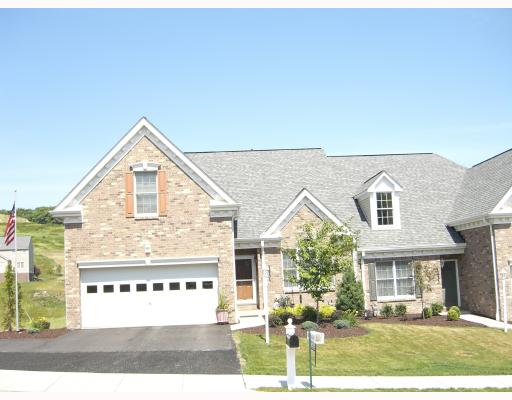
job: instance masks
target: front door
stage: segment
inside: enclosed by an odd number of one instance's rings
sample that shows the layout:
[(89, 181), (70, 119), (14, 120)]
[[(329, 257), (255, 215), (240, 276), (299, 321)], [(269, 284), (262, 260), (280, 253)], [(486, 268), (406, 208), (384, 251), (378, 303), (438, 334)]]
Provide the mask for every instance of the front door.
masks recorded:
[(236, 278), (237, 298), (237, 302), (242, 303), (250, 303), (255, 302), (255, 277), (254, 258), (250, 256), (245, 257), (236, 257)]
[(446, 307), (448, 308), (454, 305), (458, 305), (458, 292), (456, 262), (455, 260), (448, 260), (443, 262), (442, 271), (442, 285), (444, 296), (444, 302)]

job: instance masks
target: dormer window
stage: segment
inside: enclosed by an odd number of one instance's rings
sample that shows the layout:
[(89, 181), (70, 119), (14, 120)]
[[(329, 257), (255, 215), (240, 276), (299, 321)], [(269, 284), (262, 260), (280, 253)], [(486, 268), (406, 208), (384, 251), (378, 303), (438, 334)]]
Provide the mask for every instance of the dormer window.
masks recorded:
[(392, 192), (376, 192), (377, 208), (377, 219), (378, 225), (393, 225), (393, 209)]
[(401, 222), (400, 213), (400, 194), (403, 190), (401, 186), (385, 171), (381, 171), (364, 182), (355, 198), (364, 214), (368, 223), (373, 230), (383, 230), (400, 229)]

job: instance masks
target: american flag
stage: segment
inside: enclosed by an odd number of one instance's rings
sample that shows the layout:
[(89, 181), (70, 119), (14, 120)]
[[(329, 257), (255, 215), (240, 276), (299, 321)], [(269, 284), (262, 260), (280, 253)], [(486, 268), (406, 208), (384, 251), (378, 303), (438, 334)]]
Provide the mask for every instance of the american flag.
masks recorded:
[(15, 230), (16, 210), (15, 206), (14, 204), (11, 212), (5, 229), (4, 238), (4, 242), (6, 246), (7, 246), (13, 242), (15, 237)]

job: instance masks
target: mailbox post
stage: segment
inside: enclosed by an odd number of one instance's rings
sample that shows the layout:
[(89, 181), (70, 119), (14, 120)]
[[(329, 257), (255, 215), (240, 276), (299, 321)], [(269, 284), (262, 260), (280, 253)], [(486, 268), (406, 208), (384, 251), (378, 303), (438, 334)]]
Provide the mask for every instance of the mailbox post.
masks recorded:
[(290, 318), (285, 328), (286, 330), (286, 348), (287, 370), (287, 383), (288, 389), (295, 387), (296, 372), (296, 368), (295, 361), (296, 355), (295, 353), (297, 348), (299, 348), (299, 338), (295, 333), (296, 327), (292, 323), (292, 319)]

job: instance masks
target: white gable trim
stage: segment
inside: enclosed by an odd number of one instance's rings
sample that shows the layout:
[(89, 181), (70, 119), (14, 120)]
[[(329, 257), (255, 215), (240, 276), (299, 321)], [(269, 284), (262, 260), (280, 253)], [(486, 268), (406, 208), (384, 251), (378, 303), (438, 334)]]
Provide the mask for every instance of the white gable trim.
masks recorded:
[(491, 212), (491, 214), (508, 213), (512, 212), (512, 208), (505, 208), (505, 204), (509, 201), (512, 201), (512, 187), (511, 187)]
[(387, 179), (393, 186), (393, 192), (399, 192), (403, 191), (402, 186), (395, 180), (385, 171), (381, 171), (375, 177), (370, 179), (375, 179), (373, 183), (367, 188), (358, 193), (355, 197), (357, 199), (368, 193), (373, 193), (379, 191), (378, 186), (382, 180)]
[(154, 126), (144, 116), (127, 133), (89, 172), (68, 194), (53, 211), (53, 215), (64, 217), (66, 212), (72, 209), (75, 211), (74, 215), (77, 215), (77, 209), (80, 202), (114, 167), (143, 137), (146, 137), (174, 162), (202, 188), (216, 200), (232, 205), (236, 205), (235, 201), (203, 171), (194, 163)]
[(306, 206), (320, 218), (324, 220), (328, 219), (340, 226), (342, 223), (333, 213), (306, 189), (303, 189), (278, 218), (274, 222), (260, 237), (263, 238), (277, 238), (281, 236), (281, 230), (302, 207)]

